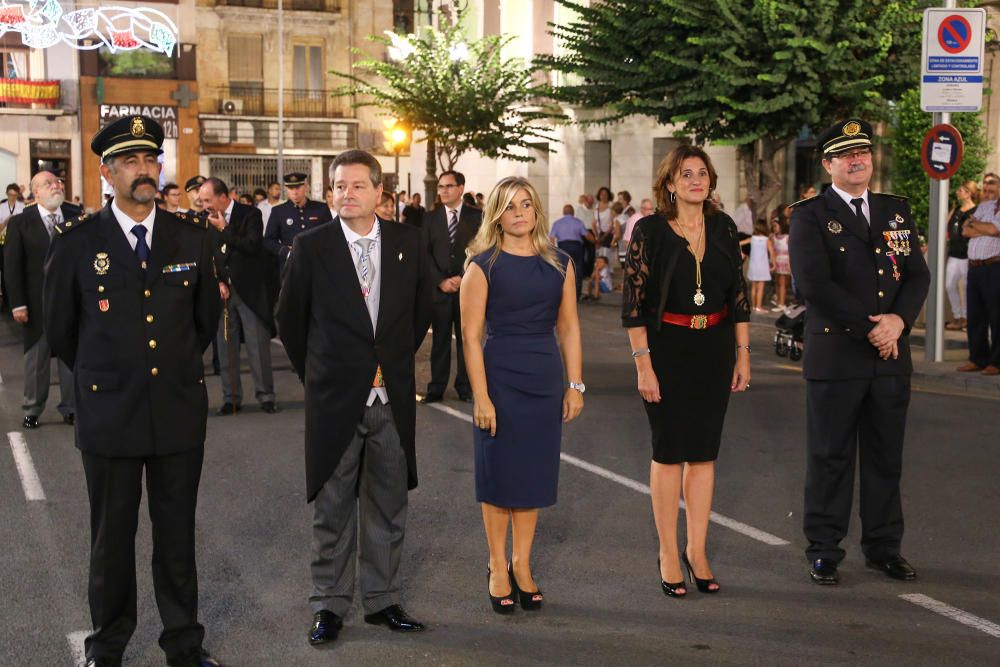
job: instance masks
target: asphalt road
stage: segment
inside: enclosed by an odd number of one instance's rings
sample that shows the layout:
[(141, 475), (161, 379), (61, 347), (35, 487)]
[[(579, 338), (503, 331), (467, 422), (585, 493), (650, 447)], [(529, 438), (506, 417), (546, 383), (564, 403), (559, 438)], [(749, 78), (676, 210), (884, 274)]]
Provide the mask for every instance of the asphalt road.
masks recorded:
[[(207, 629), (206, 647), (229, 665), (661, 665), (673, 663), (725, 665), (996, 665), (1000, 659), (1000, 576), (993, 571), (999, 551), (1000, 457), (995, 400), (920, 391), (913, 396), (904, 471), (905, 555), (921, 574), (917, 583), (894, 582), (864, 569), (855, 521), (839, 587), (816, 587), (808, 578), (800, 526), (804, 462), (804, 387), (795, 365), (769, 350), (770, 324), (754, 324), (753, 389), (732, 399), (718, 468), (715, 510), (738, 529), (712, 523), (709, 556), (724, 590), (714, 597), (691, 591), (685, 600), (667, 599), (659, 590), (654, 529), (644, 484), (648, 483), (648, 432), (616, 307), (607, 301), (583, 307), (586, 407), (580, 419), (565, 427), (559, 503), (541, 514), (534, 558), (534, 575), (547, 595), (543, 611), (499, 617), (489, 609), (485, 583), (486, 547), (473, 489), (471, 426), (457, 414), (470, 412), (452, 393), (443, 410), (420, 406), (417, 419), (420, 486), (411, 493), (403, 572), (406, 609), (430, 626), (426, 633), (405, 636), (364, 624), (357, 604), (335, 646), (320, 651), (307, 645), (311, 508), (304, 502), (302, 389), (275, 342), (276, 383), (281, 412), (268, 416), (252, 406), (236, 417), (211, 417), (200, 497), (198, 539), (202, 621)], [(73, 665), (89, 623), (86, 595), (88, 510), (80, 457), (51, 400), (39, 430), (21, 431), (22, 348), (12, 326), (0, 326), (0, 416), (10, 443), (23, 437), (45, 500), (27, 500), (11, 445), (0, 456), (0, 665)], [(142, 519), (138, 539), (140, 622), (125, 658), (128, 665), (163, 665), (157, 638), (160, 628), (151, 587), (149, 524)], [(428, 378), (429, 339), (418, 359), (418, 388)], [(207, 378), (213, 410), (222, 402), (217, 377)], [(244, 365), (244, 385), (252, 397), (252, 382)]]

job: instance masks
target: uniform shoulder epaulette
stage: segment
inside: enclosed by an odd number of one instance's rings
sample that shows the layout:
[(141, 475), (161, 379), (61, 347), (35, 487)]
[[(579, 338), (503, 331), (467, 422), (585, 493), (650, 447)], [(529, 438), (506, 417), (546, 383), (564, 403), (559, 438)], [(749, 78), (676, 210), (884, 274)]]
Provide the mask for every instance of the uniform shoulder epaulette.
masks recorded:
[(182, 222), (193, 225), (200, 228), (207, 229), (209, 225), (207, 218), (203, 218), (199, 216), (193, 216), (186, 213), (178, 212), (174, 212), (173, 215)]
[(33, 201), (24, 205), (25, 210), (26, 209), (32, 206), (36, 206), (37, 205), (37, 201)]
[(789, 208), (797, 207), (797, 206), (805, 204), (819, 198), (820, 195), (814, 195), (814, 196), (797, 201), (789, 205)]
[(908, 198), (904, 196), (888, 193), (876, 193), (883, 196), (902, 201), (908, 201)]
[(87, 222), (92, 219), (92, 215), (88, 213), (85, 213), (81, 215), (58, 224), (55, 226), (55, 230), (60, 234), (64, 234), (82, 226)]

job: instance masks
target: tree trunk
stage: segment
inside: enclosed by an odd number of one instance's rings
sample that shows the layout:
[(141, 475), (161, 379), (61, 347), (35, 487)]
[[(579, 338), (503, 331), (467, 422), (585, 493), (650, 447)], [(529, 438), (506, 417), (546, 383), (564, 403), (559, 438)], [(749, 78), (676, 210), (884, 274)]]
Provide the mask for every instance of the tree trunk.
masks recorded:
[(783, 182), (775, 163), (775, 158), (786, 142), (782, 139), (766, 138), (752, 144), (744, 144), (739, 147), (739, 153), (743, 166), (748, 196), (752, 199), (751, 208), (755, 219), (768, 219), (767, 210), (768, 205), (781, 190)]
[(424, 185), (425, 191), (424, 198), (426, 210), (430, 210), (436, 207), (437, 175), (436, 143), (434, 139), (428, 138), (426, 142), (426, 155)]

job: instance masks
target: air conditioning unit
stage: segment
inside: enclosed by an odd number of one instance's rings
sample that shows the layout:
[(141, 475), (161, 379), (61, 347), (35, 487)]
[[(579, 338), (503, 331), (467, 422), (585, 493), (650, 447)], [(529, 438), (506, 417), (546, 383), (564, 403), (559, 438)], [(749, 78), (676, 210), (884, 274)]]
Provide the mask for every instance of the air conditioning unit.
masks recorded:
[(243, 108), (243, 100), (239, 99), (223, 99), (220, 103), (220, 112), (229, 115), (237, 115), (242, 114)]

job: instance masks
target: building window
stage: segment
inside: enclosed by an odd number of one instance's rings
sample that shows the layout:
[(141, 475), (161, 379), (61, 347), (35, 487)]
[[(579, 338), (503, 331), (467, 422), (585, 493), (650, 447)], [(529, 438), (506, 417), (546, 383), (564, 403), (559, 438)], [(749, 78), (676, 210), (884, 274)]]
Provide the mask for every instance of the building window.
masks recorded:
[(324, 90), (323, 69), (323, 55), (321, 46), (300, 45), (293, 45), (293, 86), (296, 91), (320, 91)]
[(28, 49), (5, 49), (0, 51), (0, 67), (2, 67), (2, 77), (6, 79), (19, 79), (26, 80), (30, 79)]

